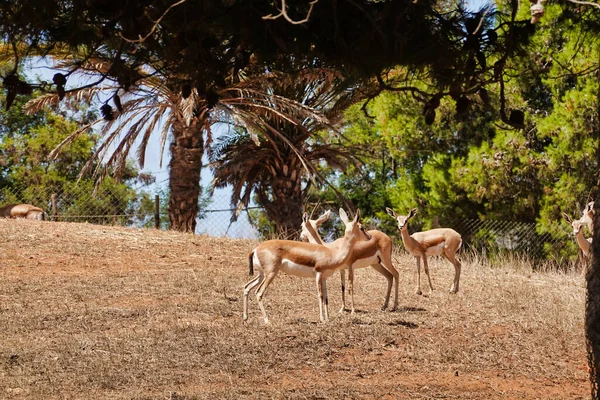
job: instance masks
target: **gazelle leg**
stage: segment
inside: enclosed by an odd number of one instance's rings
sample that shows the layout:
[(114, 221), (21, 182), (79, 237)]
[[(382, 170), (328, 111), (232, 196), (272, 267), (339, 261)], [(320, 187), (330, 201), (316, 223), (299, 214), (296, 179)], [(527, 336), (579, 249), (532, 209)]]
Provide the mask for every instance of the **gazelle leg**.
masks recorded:
[[(392, 273), (390, 272), (380, 264), (373, 264), (375, 265), (371, 265), (371, 267), (385, 277), (387, 281), (387, 288), (385, 301), (382, 307), (381, 308), (382, 311), (386, 309), (388, 307), (393, 281), (394, 279)], [(396, 301), (397, 299), (397, 291), (396, 293)], [(397, 305), (394, 305), (394, 309), (395, 307)]]
[(427, 256), (423, 256), (423, 262), (424, 270), (427, 276), (430, 290), (429, 293), (431, 295), (434, 289), (433, 288), (430, 276), (427, 259)]
[(354, 299), (354, 292), (353, 288), (354, 274), (354, 270), (351, 264), (348, 267), (349, 277), (348, 281), (349, 281), (348, 287), (349, 287), (348, 291), (350, 296), (351, 308), (351, 314), (355, 314)]
[(417, 256), (415, 257), (416, 261), (417, 279), (417, 286), (415, 292), (417, 295), (421, 295), (422, 293), (421, 289), (420, 288), (420, 256)]
[(326, 279), (323, 278), (322, 281), (322, 288), (324, 295), (324, 302), (325, 320), (328, 321), (329, 321), (328, 309), (328, 295), (326, 283)]
[[(393, 306), (391, 310), (393, 311), (397, 309), (398, 301), (399, 279), (399, 273), (394, 267), (392, 263), (391, 250), (387, 256), (381, 257), (381, 264), (386, 270), (386, 271), (390, 273), (392, 277), (392, 284), (395, 279), (395, 294)], [(391, 282), (388, 279), (388, 291), (390, 290), (389, 286)], [(388, 296), (389, 298), (389, 293)]]
[(320, 322), (325, 322), (325, 312), (326, 314), (325, 308), (325, 292), (326, 290), (323, 284), (323, 276), (322, 272), (316, 272), (316, 281), (317, 291), (319, 303), (319, 314)]
[(248, 317), (248, 298), (250, 291), (260, 283), (264, 277), (264, 274), (262, 270), (261, 270), (258, 276), (249, 281), (244, 287), (243, 296), (243, 320), (246, 321)]
[(451, 254), (452, 255), (447, 255), (448, 260), (452, 263), (455, 269), (455, 273), (454, 280), (452, 286), (450, 290), (451, 293), (457, 293), (459, 290), (459, 284), (461, 272), (461, 263), (458, 259), (457, 260), (455, 255)]
[(341, 281), (342, 299), (342, 305), (340, 310), (338, 311), (341, 313), (346, 310), (345, 299), (345, 269), (341, 267), (340, 272)]
[(263, 316), (265, 324), (269, 324), (269, 322), (262, 300), (264, 293), (272, 281), (276, 276), (278, 272), (272, 272), (267, 274), (265, 278), (261, 283), (256, 293), (256, 298)]

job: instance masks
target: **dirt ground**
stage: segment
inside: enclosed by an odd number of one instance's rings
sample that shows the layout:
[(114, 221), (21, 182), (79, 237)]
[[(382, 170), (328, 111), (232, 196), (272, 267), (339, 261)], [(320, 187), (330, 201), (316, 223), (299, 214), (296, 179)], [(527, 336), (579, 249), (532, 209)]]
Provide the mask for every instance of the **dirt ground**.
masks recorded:
[(242, 323), (242, 286), (249, 280), (247, 256), (257, 242), (167, 232), (81, 224), (0, 219), (0, 399), (478, 399), (589, 399), (589, 387), (583, 328), (585, 295), (583, 276), (575, 273), (532, 272), (526, 264), (516, 262), (494, 267), (478, 256), (464, 256), (459, 294), (448, 294), (454, 272), (450, 263), (432, 259), (430, 269), (435, 290), (431, 296), (415, 295), (414, 260), (402, 253), (400, 243), (394, 258), (400, 277), (398, 310), (382, 312), (386, 281), (371, 268), (357, 270), (355, 281), (357, 314), (338, 313), (341, 297), (338, 273), (328, 280), (331, 321), (326, 324), (319, 323), (315, 281), (279, 274), (263, 299), (272, 324), (264, 326), (255, 298), (251, 296), (249, 322)]

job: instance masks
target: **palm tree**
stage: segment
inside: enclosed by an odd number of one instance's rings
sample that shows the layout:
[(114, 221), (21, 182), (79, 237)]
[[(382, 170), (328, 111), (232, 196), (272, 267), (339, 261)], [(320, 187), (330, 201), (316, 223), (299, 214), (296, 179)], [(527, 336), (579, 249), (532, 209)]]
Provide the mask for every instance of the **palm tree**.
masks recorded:
[(231, 185), (233, 189), (231, 199), (232, 207), (236, 210), (231, 220), (236, 219), (240, 211), (249, 205), (254, 192), (258, 204), (264, 208), (269, 219), (276, 227), (276, 234), (280, 237), (294, 237), (302, 221), (302, 214), (307, 194), (312, 182), (320, 178), (318, 171), (319, 163), (326, 162), (330, 167), (343, 169), (349, 163), (358, 163), (350, 148), (322, 140), (316, 133), (320, 130), (330, 128), (332, 123), (337, 123), (343, 109), (364, 97), (364, 91), (350, 91), (348, 83), (333, 71), (324, 69), (306, 71), (287, 76), (279, 75), (264, 82), (267, 90), (286, 98), (297, 100), (306, 106), (322, 111), (327, 120), (312, 119), (296, 120), (281, 117), (273, 113), (263, 112), (259, 115), (260, 119), (255, 124), (218, 139), (218, 143), (210, 158), (210, 166), (214, 173), (213, 188), (219, 188)]
[[(100, 126), (100, 134), (104, 139), (91, 160), (81, 171), (82, 176), (95, 165), (94, 175), (100, 180), (113, 168), (117, 176), (124, 170), (128, 156), (135, 142), (139, 141), (137, 156), (141, 169), (144, 165), (146, 148), (156, 129), (162, 125), (160, 132), (160, 142), (161, 164), (167, 140), (171, 136), (170, 150), (171, 160), (169, 166), (169, 216), (171, 229), (188, 232), (195, 231), (203, 154), (212, 141), (211, 127), (216, 123), (235, 123), (240, 126), (254, 127), (258, 118), (269, 114), (275, 119), (294, 120), (298, 118), (324, 120), (318, 113), (300, 103), (264, 90), (263, 81), (273, 75), (260, 73), (234, 83), (221, 86), (213, 85), (208, 88), (186, 88), (176, 83), (167, 82), (159, 76), (147, 76), (135, 86), (124, 91), (121, 85), (85, 88), (66, 94), (66, 98), (73, 96), (90, 100), (101, 92), (110, 94), (101, 109), (103, 118), (83, 127), (65, 140), (50, 155), (56, 157), (61, 149), (87, 130)], [(28, 103), (27, 112), (34, 112), (46, 105), (59, 105), (59, 94), (52, 93), (37, 98)], [(112, 66), (100, 60), (88, 60), (87, 70), (104, 75)], [(118, 112), (108, 103), (112, 100)], [(96, 158), (104, 162), (94, 164)]]

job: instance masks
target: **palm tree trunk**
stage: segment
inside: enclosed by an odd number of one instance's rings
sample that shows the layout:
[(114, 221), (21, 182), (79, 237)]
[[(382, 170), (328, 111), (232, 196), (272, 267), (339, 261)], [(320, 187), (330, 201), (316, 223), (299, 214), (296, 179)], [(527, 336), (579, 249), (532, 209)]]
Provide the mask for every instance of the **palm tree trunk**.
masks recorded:
[(192, 121), (191, 126), (186, 126), (180, 121), (175, 121), (172, 131), (174, 138), (170, 146), (171, 158), (169, 166), (170, 175), (169, 180), (170, 195), (169, 204), (169, 216), (171, 229), (184, 232), (195, 232), (196, 218), (198, 212), (198, 200), (200, 193), (200, 176), (204, 151), (203, 126), (199, 121)]
[[(290, 197), (285, 197), (283, 201), (278, 204), (273, 203), (265, 207), (265, 209), (270, 220), (275, 224), (277, 237), (284, 239), (294, 240), (298, 239), (302, 222), (302, 199)], [(276, 197), (282, 198), (280, 195)]]
[(302, 222), (303, 202), (301, 172), (297, 165), (299, 162), (293, 157), (289, 167), (285, 165), (274, 178), (272, 184), (272, 194), (275, 201), (261, 201), (270, 220), (275, 224), (277, 237), (287, 239), (298, 239), (300, 231), (300, 226)]

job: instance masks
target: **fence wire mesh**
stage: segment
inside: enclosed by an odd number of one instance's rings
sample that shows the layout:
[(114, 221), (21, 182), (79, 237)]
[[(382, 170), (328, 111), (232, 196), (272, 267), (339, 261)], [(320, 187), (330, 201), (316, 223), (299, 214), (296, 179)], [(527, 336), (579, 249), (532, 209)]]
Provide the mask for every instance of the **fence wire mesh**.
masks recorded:
[[(85, 222), (94, 224), (126, 226), (144, 228), (149, 228), (157, 226), (161, 229), (168, 229), (168, 193), (164, 189), (150, 185), (134, 188), (123, 185), (108, 184), (95, 188), (90, 181), (47, 186), (27, 186), (14, 185), (0, 188), (0, 207), (10, 204), (26, 203), (42, 208), (45, 212), (47, 221), (72, 222)], [(217, 192), (210, 199), (202, 202), (200, 212), (197, 219), (196, 233), (237, 238), (257, 238), (257, 231), (251, 226), (246, 212), (241, 213), (237, 221), (231, 222), (232, 211), (229, 194)]]
[[(167, 198), (166, 192), (150, 187), (133, 188), (122, 185), (113, 185), (101, 186), (95, 192), (93, 184), (82, 182), (78, 184), (70, 183), (57, 186), (20, 187), (14, 186), (0, 188), (0, 206), (18, 203), (26, 203), (45, 209), (48, 221), (83, 222), (97, 224), (152, 228), (157, 225), (162, 229), (168, 229)], [(543, 232), (537, 224), (512, 221), (484, 220), (461, 220), (441, 225), (451, 227), (460, 233), (463, 239), (463, 248), (489, 256), (508, 253), (523, 256), (529, 259), (550, 260), (557, 262), (578, 259), (578, 247), (566, 226), (558, 225), (555, 232)], [(229, 193), (217, 192), (202, 204), (202, 208), (197, 220), (196, 233), (220, 237), (245, 238), (258, 238), (258, 232), (250, 223), (246, 212), (242, 212), (236, 222), (231, 222), (232, 212)]]
[(536, 223), (524, 223), (513, 221), (487, 220), (479, 220), (468, 219), (460, 221), (456, 221), (453, 228), (462, 235), (465, 248), (488, 255), (498, 255), (509, 254), (522, 256), (529, 259), (550, 260), (560, 262), (564, 259), (577, 257), (578, 253), (574, 239), (568, 236), (568, 230), (559, 225), (554, 232), (544, 232)]

